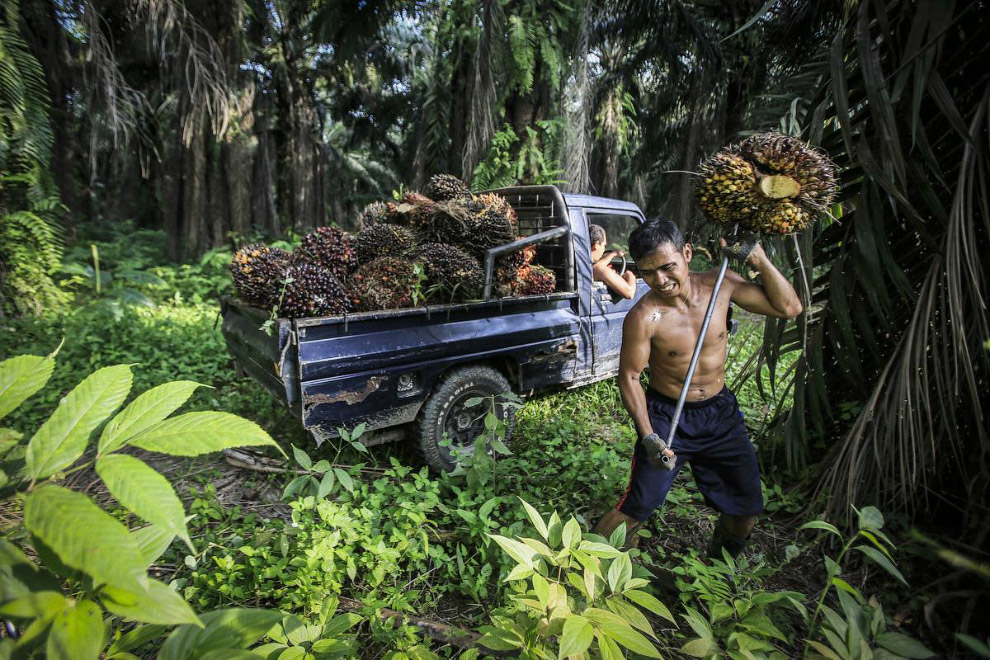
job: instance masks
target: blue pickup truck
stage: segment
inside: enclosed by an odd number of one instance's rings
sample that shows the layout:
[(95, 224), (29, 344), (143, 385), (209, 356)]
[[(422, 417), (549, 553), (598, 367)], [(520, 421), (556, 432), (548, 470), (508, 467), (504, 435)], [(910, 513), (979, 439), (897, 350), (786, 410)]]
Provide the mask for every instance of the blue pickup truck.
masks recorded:
[[(319, 443), (338, 435), (338, 429), (366, 425), (365, 443), (371, 445), (411, 436), (417, 440), (429, 465), (438, 470), (452, 469), (482, 431), (484, 411), (464, 405), (470, 399), (512, 391), (524, 398), (541, 392), (578, 387), (617, 375), (623, 318), (647, 287), (641, 278), (633, 301), (615, 297), (600, 283), (592, 282), (588, 225), (592, 223), (605, 227), (610, 245), (624, 245), (631, 230), (645, 219), (641, 210), (632, 203), (584, 195), (563, 194), (554, 186), (523, 186), (492, 191), (504, 196), (517, 212), (521, 241), (490, 251), (486, 264), (489, 285), (494, 257), (527, 244), (536, 244), (536, 262), (554, 270), (557, 286), (554, 294), (497, 299), (489, 296), (474, 302), (352, 314), (322, 318), (278, 319), (271, 335), (260, 330), (268, 313), (228, 298), (222, 302), (222, 331), (236, 368), (256, 378), (297, 415)], [(513, 410), (498, 408), (511, 430)], [(635, 268), (621, 259), (616, 266)]]

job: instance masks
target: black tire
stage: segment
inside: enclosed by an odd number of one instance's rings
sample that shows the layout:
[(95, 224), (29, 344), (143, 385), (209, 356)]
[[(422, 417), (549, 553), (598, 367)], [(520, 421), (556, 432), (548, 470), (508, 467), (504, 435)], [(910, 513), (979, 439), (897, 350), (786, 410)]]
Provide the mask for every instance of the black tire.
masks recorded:
[[(415, 433), (426, 462), (435, 471), (452, 471), (458, 466), (458, 458), (453, 454), (468, 455), (473, 451), (473, 441), (484, 432), (484, 418), (490, 409), (491, 399), (486, 398), (512, 391), (508, 380), (495, 369), (484, 366), (471, 366), (455, 369), (442, 377), (421, 409), (414, 425)], [(515, 408), (496, 405), (496, 413), (507, 425), (505, 441), (509, 440), (515, 419)], [(465, 407), (464, 403), (474, 397), (484, 397), (485, 401), (475, 407)], [(450, 446), (442, 446), (441, 442), (445, 434), (452, 440)]]

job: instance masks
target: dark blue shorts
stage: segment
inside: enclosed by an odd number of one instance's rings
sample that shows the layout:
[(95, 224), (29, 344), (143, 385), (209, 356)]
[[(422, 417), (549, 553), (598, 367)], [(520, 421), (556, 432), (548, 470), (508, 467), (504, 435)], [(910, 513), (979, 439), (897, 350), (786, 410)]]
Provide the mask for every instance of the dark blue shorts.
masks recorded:
[[(708, 504), (722, 513), (741, 516), (757, 515), (764, 510), (758, 463), (735, 396), (727, 387), (713, 397), (700, 402), (686, 402), (673, 442), (673, 450), (677, 456), (677, 467), (672, 470), (651, 467), (641, 440), (635, 444), (629, 488), (617, 507), (621, 512), (639, 521), (645, 521), (663, 502), (676, 476), (684, 464), (690, 462), (696, 485)], [(647, 409), (654, 431), (665, 441), (677, 402), (647, 387)]]

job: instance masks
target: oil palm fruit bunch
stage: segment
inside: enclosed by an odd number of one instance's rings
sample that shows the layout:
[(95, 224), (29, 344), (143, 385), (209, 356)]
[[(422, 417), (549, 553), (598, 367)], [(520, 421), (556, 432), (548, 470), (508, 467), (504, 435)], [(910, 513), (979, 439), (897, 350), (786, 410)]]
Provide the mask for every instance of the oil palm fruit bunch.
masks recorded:
[(353, 307), (360, 311), (369, 311), (387, 309), (394, 309), (413, 306), (414, 302), (413, 294), (421, 280), (413, 262), (396, 257), (384, 256), (362, 265), (353, 273), (347, 282), (347, 290)]
[(535, 257), (536, 253), (535, 246), (527, 246), (521, 250), (496, 258), (493, 275), (496, 297), (505, 297), (513, 295), (517, 291), (520, 281), (520, 270), (529, 266)]
[(507, 215), (491, 207), (486, 207), (482, 212), (472, 217), (472, 221), (468, 237), (462, 245), (479, 259), (483, 258), (486, 251), (490, 248), (505, 244), (514, 241), (515, 231)]
[(554, 292), (556, 284), (556, 279), (552, 270), (543, 266), (537, 265), (532, 265), (521, 268), (521, 283), (519, 287), (519, 295), (542, 295)]
[(467, 239), (472, 225), (472, 219), (468, 210), (457, 200), (436, 202), (432, 208), (432, 212), (428, 220), (419, 230), (422, 242), (429, 243), (461, 244)]
[(230, 267), (233, 283), (238, 297), (245, 302), (267, 308), (272, 306), (278, 295), (279, 288), (289, 265), (290, 257), (289, 253), (279, 248), (273, 248), (260, 244), (252, 244), (241, 248), (233, 256)]
[(500, 213), (505, 214), (508, 218), (514, 229), (517, 227), (517, 215), (515, 211), (505, 198), (495, 193), (485, 193), (473, 197), (474, 201), (481, 205), (482, 209), (491, 208)]
[(716, 154), (701, 165), (702, 179), (695, 192), (703, 212), (714, 221), (722, 223), (739, 222), (744, 229), (765, 233), (785, 234), (799, 231), (833, 203), (837, 190), (835, 167), (824, 154), (796, 138), (779, 133), (758, 133)]
[(433, 212), (435, 204), (433, 200), (417, 192), (406, 192), (398, 203), (388, 203), (386, 217), (388, 222), (409, 226), (417, 229), (427, 224)]
[(293, 255), (293, 260), (297, 263), (308, 263), (321, 266), (327, 269), (338, 279), (344, 279), (357, 267), (357, 258), (349, 235), (337, 227), (317, 227), (304, 237)]
[(380, 224), (386, 221), (388, 210), (386, 203), (378, 201), (367, 204), (360, 213), (357, 220), (357, 227), (359, 231), (374, 225)]
[(376, 224), (367, 226), (355, 235), (353, 242), (357, 258), (359, 264), (368, 263), (380, 257), (386, 256), (401, 257), (406, 255), (415, 247), (416, 241), (415, 233), (407, 227), (391, 224)]
[(448, 174), (436, 174), (431, 177), (424, 190), (426, 196), (438, 202), (445, 201), (454, 200), (471, 197), (471, 192), (468, 186), (461, 180), (455, 176)]
[(289, 271), (291, 279), (284, 287), (279, 305), (279, 312), (281, 316), (293, 318), (338, 315), (348, 311), (350, 303), (347, 293), (340, 282), (330, 269), (317, 264), (302, 262), (292, 266)]
[(464, 250), (452, 245), (440, 243), (429, 243), (422, 246), (418, 253), (418, 258), (423, 262), (426, 278), (425, 286), (429, 292), (429, 298), (444, 303), (465, 301), (479, 297), (484, 284), (484, 276), (480, 263)]

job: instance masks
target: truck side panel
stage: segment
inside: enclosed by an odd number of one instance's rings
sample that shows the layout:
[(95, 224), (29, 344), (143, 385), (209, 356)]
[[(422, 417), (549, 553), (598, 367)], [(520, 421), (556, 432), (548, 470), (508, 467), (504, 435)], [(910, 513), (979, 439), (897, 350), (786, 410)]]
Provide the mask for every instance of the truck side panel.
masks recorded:
[(577, 370), (577, 350), (582, 340), (573, 298), (549, 300), (517, 301), (500, 316), (469, 308), (430, 318), (405, 316), (371, 319), (348, 324), (317, 325), (297, 328), (303, 423), (307, 427), (319, 425), (329, 435), (339, 426), (352, 427), (364, 421), (371, 430), (412, 421), (442, 373), (460, 364), (489, 363), (502, 368), (518, 391), (538, 391), (570, 382), (580, 375)]

